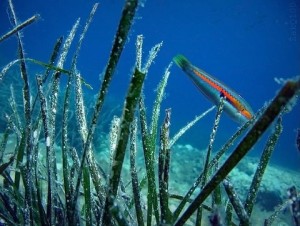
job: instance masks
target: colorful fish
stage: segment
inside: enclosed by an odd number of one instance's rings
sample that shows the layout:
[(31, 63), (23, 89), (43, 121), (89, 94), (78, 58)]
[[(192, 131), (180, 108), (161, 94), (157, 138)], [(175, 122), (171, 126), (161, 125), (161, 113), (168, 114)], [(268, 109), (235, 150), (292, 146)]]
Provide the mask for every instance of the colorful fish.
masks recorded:
[(221, 97), (225, 97), (224, 106), (224, 110), (231, 118), (240, 123), (244, 123), (253, 117), (253, 112), (251, 108), (247, 102), (238, 94), (230, 88), (215, 78), (204, 71), (192, 65), (183, 55), (178, 55), (173, 59), (178, 66), (191, 78), (194, 83), (206, 97), (216, 105), (218, 105)]

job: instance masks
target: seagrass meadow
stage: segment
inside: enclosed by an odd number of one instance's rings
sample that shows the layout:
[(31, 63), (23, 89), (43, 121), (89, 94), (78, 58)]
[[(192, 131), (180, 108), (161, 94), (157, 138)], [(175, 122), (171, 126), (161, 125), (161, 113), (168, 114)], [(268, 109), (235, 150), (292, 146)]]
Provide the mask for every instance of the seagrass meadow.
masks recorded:
[[(101, 78), (99, 87), (89, 83), (79, 64), (80, 52), (84, 50), (84, 42), (89, 42), (87, 34), (91, 24), (97, 28), (97, 21), (93, 20), (99, 6), (97, 2), (92, 6), (86, 21), (75, 20), (72, 27), (54, 41), (46, 61), (35, 58), (33, 53), (27, 52), (23, 40), (23, 28), (28, 34), (34, 24), (39, 23), (43, 15), (36, 14), (28, 18), (18, 18), (18, 12), (22, 9), (14, 8), (14, 0), (8, 0), (8, 15), (12, 28), (0, 36), (0, 45), (5, 46), (8, 41), (14, 40), (15, 48), (8, 51), (16, 53), (15, 59), (0, 65), (0, 96), (1, 100), (0, 147), (0, 225), (136, 225), (140, 226), (147, 225), (229, 225), (300, 225), (299, 172), (291, 172), (270, 166), (270, 158), (284, 130), (282, 121), (299, 103), (300, 77), (296, 76), (282, 81), (280, 90), (249, 120), (239, 127), (219, 149), (215, 150), (216, 137), (227, 96), (221, 97), (219, 103), (200, 114), (176, 132), (172, 131), (172, 106), (164, 108), (166, 89), (173, 66), (172, 59), (165, 67), (156, 88), (153, 105), (146, 104), (146, 84), (153, 76), (149, 70), (163, 49), (163, 43), (154, 44), (146, 57), (143, 48), (147, 38), (142, 35), (130, 36), (138, 8), (146, 3), (135, 0), (125, 0), (110, 51)], [(135, 54), (126, 95), (120, 106), (112, 103), (108, 109), (105, 104), (111, 102), (109, 89), (113, 78), (121, 75), (116, 72), (124, 47), (129, 42), (136, 42), (131, 51)], [(210, 128), (204, 128), (210, 135), (205, 149), (195, 155), (199, 150), (191, 145), (179, 143), (179, 138), (195, 131), (190, 129), (208, 114), (215, 114)], [(265, 133), (268, 137), (259, 157), (251, 157), (247, 155)], [(258, 214), (257, 205), (269, 211), (263, 216)], [(192, 177), (186, 173), (187, 165), (195, 171)], [(275, 183), (275, 177), (282, 177), (282, 187)], [(86, 95), (92, 88), (97, 95)], [(30, 67), (40, 67), (38, 73)], [(242, 179), (242, 173), (247, 180)]]

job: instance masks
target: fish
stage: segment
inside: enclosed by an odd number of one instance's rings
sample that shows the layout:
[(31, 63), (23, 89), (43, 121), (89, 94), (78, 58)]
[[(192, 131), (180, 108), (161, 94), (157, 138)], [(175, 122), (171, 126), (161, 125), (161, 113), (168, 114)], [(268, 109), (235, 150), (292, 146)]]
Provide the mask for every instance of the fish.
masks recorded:
[(294, 223), (294, 225), (298, 226), (300, 223), (300, 198), (299, 198), (297, 190), (295, 186), (291, 186), (293, 187), (288, 188), (287, 193), (289, 201), (291, 215), (292, 215)]
[(212, 102), (217, 106), (220, 102), (221, 97), (224, 97), (224, 111), (235, 121), (242, 124), (253, 118), (254, 114), (252, 109), (248, 103), (236, 92), (232, 89), (225, 85), (225, 84), (203, 70), (196, 67), (189, 62), (187, 58), (182, 55), (178, 55), (173, 58), (173, 60), (188, 76), (202, 93)]

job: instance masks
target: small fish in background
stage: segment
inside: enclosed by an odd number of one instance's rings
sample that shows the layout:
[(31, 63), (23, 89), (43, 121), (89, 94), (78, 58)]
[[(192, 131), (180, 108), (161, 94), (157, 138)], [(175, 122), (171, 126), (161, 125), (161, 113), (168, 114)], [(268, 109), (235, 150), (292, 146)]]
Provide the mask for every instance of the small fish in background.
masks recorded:
[(300, 128), (297, 129), (296, 142), (296, 146), (299, 152), (300, 152)]
[(290, 201), (289, 203), (290, 205), (290, 209), (293, 219), (294, 225), (296, 226), (300, 226), (300, 198), (298, 196), (297, 191), (295, 186), (292, 186), (287, 190), (287, 194)]
[(209, 221), (211, 226), (223, 226), (226, 224), (222, 223), (225, 221), (223, 221), (224, 217), (224, 213), (222, 214), (223, 210), (222, 212), (221, 207), (215, 206), (213, 209), (213, 210), (210, 216), (209, 217)]
[(224, 106), (224, 111), (235, 121), (239, 123), (244, 123), (251, 119), (254, 115), (252, 110), (249, 104), (236, 92), (217, 79), (200, 69), (191, 64), (185, 57), (181, 55), (176, 55), (173, 60), (176, 64), (185, 72), (203, 94), (211, 101), (216, 105), (218, 105), (221, 97), (225, 97)]

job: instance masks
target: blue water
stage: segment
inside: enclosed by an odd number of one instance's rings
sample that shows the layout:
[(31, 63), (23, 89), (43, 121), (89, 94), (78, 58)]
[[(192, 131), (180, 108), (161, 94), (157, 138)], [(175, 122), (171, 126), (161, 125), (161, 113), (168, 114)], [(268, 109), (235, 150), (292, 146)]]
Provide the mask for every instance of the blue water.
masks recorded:
[[(234, 1), (186, 1), (162, 0), (154, 1), (144, 1), (144, 7), (139, 8), (130, 35), (113, 80), (109, 93), (112, 100), (121, 103), (126, 92), (135, 58), (135, 41), (138, 34), (144, 34), (144, 60), (153, 44), (163, 41), (163, 47), (148, 75), (145, 88), (146, 102), (149, 112), (155, 95), (154, 91), (165, 69), (175, 55), (179, 53), (184, 55), (195, 65), (213, 75), (235, 90), (248, 101), (255, 112), (274, 96), (281, 86), (274, 82), (274, 77), (289, 78), (300, 74), (300, 0)], [(22, 22), (36, 13), (41, 14), (41, 19), (24, 30), (24, 46), (28, 57), (47, 62), (56, 39), (62, 35), (66, 37), (77, 18), (81, 16), (81, 28), (83, 28), (86, 19), (95, 1), (87, 0), (42, 1), (38, 0), (14, 1), (18, 19)], [(109, 0), (103, 0), (100, 5), (83, 44), (78, 64), (78, 68), (87, 81), (94, 87), (94, 91), (84, 90), (91, 95), (95, 94), (100, 85), (99, 76), (103, 71), (107, 61), (116, 29), (121, 13), (123, 1)], [(173, 134), (190, 120), (211, 106), (210, 102), (201, 94), (187, 77), (177, 66), (173, 65), (165, 99), (162, 108), (172, 107), (172, 122), (171, 133)], [(272, 162), (294, 169), (300, 170), (300, 154), (296, 149), (295, 143), (296, 129), (300, 127), (300, 102), (283, 120), (284, 130), (272, 158)], [(178, 142), (189, 143), (198, 148), (206, 148), (214, 116), (213, 112), (186, 135)], [(215, 150), (219, 148), (231, 135), (236, 129), (238, 125), (225, 115), (223, 115), (216, 140)], [(0, 44), (0, 61), (2, 65), (16, 58), (16, 38), (11, 38)], [(0, 35), (12, 28), (7, 16), (7, 1), (0, 1)], [(266, 135), (249, 154), (257, 157), (264, 146)], [(37, 72), (42, 72), (43, 68), (30, 65), (30, 70)]]

